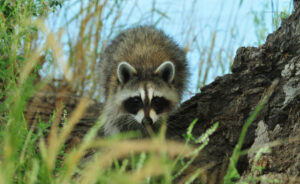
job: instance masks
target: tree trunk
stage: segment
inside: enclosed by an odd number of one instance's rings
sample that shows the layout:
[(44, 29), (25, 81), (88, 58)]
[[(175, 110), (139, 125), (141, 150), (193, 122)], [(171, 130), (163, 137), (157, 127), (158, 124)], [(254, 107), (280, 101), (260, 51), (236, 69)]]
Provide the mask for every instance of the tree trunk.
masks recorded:
[[(212, 83), (202, 88), (201, 92), (182, 104), (180, 108), (169, 116), (168, 121), (167, 137), (171, 139), (183, 140), (182, 136), (191, 122), (196, 118), (199, 118), (193, 130), (193, 135), (200, 135), (218, 121), (220, 126), (210, 138), (210, 142), (192, 165), (197, 168), (205, 166), (212, 163), (212, 167), (208, 170), (207, 175), (202, 181), (214, 183), (221, 182), (230, 157), (240, 135), (243, 126), (260, 101), (268, 91), (273, 81), (280, 80), (268, 102), (249, 128), (242, 149), (258, 147), (272, 141), (272, 154), (263, 154), (256, 165), (264, 167), (263, 173), (253, 172), (254, 176), (260, 176), (264, 175), (270, 178), (276, 178), (285, 183), (293, 183), (300, 182), (300, 56), (300, 7), (295, 0), (295, 10), (289, 18), (282, 21), (282, 25), (273, 33), (268, 36), (266, 43), (258, 47), (239, 47), (231, 69), (233, 73), (219, 77)], [(39, 115), (44, 121), (48, 121), (53, 111), (62, 100), (66, 105), (62, 108), (69, 112), (74, 109), (79, 98), (68, 94), (60, 93), (47, 87), (47, 93), (40, 93), (30, 101), (26, 115), (27, 120), (32, 123), (36, 121)], [(102, 110), (101, 105), (93, 101), (86, 113), (74, 130), (70, 141), (71, 145), (77, 143), (96, 120)], [(250, 170), (253, 165), (254, 155), (251, 151), (247, 155), (241, 157), (238, 163), (238, 170), (244, 179), (250, 175)]]

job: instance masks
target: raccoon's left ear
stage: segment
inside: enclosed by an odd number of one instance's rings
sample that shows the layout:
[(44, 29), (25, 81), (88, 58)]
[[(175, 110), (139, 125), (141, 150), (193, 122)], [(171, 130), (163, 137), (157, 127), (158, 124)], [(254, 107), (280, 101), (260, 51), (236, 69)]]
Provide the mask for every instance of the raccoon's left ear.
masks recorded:
[(123, 61), (120, 63), (119, 64), (117, 69), (117, 73), (118, 79), (119, 81), (124, 84), (129, 81), (132, 76), (137, 73), (136, 69), (127, 62)]
[(154, 73), (158, 75), (165, 81), (168, 83), (171, 83), (173, 81), (175, 73), (175, 67), (173, 63), (174, 62), (168, 61), (166, 61), (160, 65), (155, 71)]

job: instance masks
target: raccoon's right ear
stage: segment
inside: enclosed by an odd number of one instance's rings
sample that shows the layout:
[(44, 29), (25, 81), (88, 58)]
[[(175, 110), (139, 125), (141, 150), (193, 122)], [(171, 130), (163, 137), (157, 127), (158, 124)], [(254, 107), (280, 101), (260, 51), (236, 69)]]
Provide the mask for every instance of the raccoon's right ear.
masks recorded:
[(117, 70), (117, 76), (119, 81), (123, 84), (124, 84), (129, 81), (129, 80), (133, 75), (137, 73), (136, 69), (127, 62), (123, 61), (119, 63)]

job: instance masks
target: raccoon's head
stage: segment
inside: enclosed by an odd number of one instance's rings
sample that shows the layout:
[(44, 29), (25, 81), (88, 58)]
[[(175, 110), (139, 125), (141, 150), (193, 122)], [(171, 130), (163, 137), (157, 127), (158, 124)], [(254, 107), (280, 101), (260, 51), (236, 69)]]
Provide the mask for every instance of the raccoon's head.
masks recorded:
[(172, 61), (166, 61), (157, 67), (149, 71), (149, 69), (143, 71), (139, 68), (135, 68), (127, 62), (123, 61), (124, 62), (119, 63), (117, 69), (117, 78), (119, 85), (116, 90), (116, 92), (110, 100), (118, 110), (118, 115), (129, 115), (136, 121), (134, 122), (145, 126), (149, 125), (151, 126), (155, 124), (158, 120), (176, 107), (180, 100), (180, 96), (178, 92), (173, 84), (175, 73), (175, 67)]

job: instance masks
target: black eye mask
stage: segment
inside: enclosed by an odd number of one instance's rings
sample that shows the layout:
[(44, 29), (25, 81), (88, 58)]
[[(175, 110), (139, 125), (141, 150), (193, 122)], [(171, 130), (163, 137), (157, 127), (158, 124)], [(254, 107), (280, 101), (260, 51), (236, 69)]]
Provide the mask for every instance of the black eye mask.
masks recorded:
[(168, 108), (170, 104), (169, 101), (162, 97), (154, 97), (151, 102), (151, 106), (156, 112), (158, 114), (162, 113), (162, 112)]
[(143, 108), (143, 103), (141, 98), (139, 97), (131, 97), (124, 101), (123, 105), (126, 111), (127, 111), (132, 114), (137, 114), (138, 111), (142, 108)]

